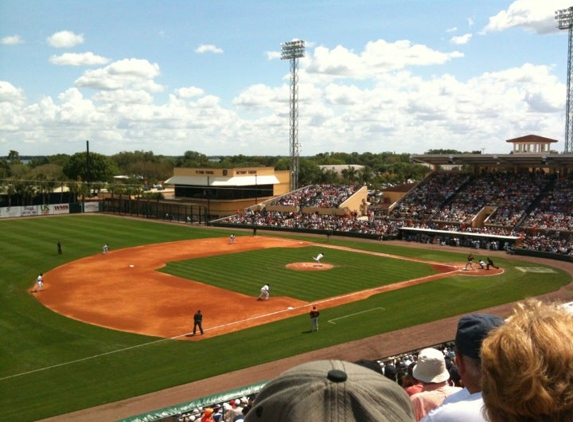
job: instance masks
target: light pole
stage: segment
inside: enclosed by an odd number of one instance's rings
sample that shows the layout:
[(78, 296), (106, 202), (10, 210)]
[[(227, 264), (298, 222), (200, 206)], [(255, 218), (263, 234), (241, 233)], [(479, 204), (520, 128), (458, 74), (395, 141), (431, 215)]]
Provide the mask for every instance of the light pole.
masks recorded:
[(258, 191), (257, 178), (257, 174), (255, 174), (255, 206), (257, 205), (258, 201)]
[(206, 190), (207, 198), (207, 215), (206, 224), (207, 224), (210, 217), (210, 178), (211, 177), (207, 176), (207, 192)]
[(299, 160), (298, 125), (298, 59), (304, 57), (305, 49), (305, 42), (302, 40), (286, 42), (281, 44), (282, 48), (281, 60), (290, 60), (291, 78), (290, 105), (290, 120), (289, 141), (291, 168), (291, 190), (296, 190), (298, 186)]
[(570, 103), (573, 101), (572, 72), (572, 61), (573, 39), (573, 7), (568, 8), (555, 11), (555, 18), (558, 22), (558, 28), (562, 30), (568, 30), (568, 50), (567, 73), (567, 86), (566, 109), (566, 119), (565, 142), (564, 152), (568, 153), (571, 146), (573, 134), (573, 105)]

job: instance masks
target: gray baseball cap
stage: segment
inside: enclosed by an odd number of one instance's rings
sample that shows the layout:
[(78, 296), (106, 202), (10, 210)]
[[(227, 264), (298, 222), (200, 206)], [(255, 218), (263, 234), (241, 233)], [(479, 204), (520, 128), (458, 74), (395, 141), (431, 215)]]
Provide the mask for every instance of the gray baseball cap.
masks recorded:
[(299, 365), (286, 371), (265, 385), (256, 398), (244, 422), (299, 422), (303, 420), (347, 422), (402, 422), (415, 421), (412, 405), (407, 393), (395, 382), (372, 370), (350, 362), (335, 360), (320, 360)]

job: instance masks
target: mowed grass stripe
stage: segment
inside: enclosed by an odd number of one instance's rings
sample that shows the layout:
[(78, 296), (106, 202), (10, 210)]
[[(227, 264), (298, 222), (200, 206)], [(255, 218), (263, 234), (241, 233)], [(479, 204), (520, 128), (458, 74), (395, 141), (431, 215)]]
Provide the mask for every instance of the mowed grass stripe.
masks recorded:
[[(438, 273), (429, 264), (402, 260), (343, 250), (326, 250), (316, 247), (303, 248), (273, 248), (257, 251), (250, 251), (167, 263), (160, 271), (173, 275), (249, 295), (257, 295), (262, 284), (271, 283), (271, 295), (285, 296), (308, 301), (318, 300), (373, 288), (406, 280), (423, 277)], [(326, 254), (323, 263), (333, 264), (334, 268), (322, 271), (298, 271), (286, 268), (287, 264), (295, 262), (309, 262), (314, 264), (312, 257), (322, 251)]]

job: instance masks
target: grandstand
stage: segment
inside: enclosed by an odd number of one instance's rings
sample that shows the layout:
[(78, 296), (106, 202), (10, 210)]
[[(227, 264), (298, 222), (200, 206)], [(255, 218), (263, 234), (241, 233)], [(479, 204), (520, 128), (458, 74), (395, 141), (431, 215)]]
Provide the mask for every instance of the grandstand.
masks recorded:
[[(411, 160), (432, 166), (435, 170), (395, 202), (389, 205), (386, 215), (382, 215), (366, 199), (351, 192), (362, 192), (357, 186), (339, 186), (335, 189), (353, 194), (339, 197), (327, 194), (331, 186), (309, 186), (262, 203), (256, 211), (250, 209), (212, 223), (219, 226), (230, 225), (280, 230), (317, 231), (324, 234), (332, 231), (334, 235), (348, 235), (382, 239), (396, 239), (459, 246), (470, 246), (489, 249), (502, 249), (524, 254), (551, 254), (554, 258), (570, 260), (573, 255), (573, 216), (571, 206), (573, 199), (573, 154), (549, 154), (549, 145), (557, 141), (533, 135), (507, 140), (514, 146), (511, 154), (414, 155)], [(444, 166), (455, 167), (448, 171), (440, 170)]]

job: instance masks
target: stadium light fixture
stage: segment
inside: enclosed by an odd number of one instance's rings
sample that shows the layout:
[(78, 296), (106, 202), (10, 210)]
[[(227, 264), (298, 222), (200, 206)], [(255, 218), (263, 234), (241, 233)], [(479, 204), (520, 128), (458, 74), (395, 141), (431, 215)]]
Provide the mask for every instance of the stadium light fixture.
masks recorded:
[(570, 8), (557, 10), (555, 13), (555, 18), (558, 22), (557, 27), (561, 30), (568, 30), (568, 50), (567, 73), (566, 121), (565, 138), (565, 143), (564, 152), (568, 153), (572, 144), (573, 132), (573, 104), (571, 104), (573, 100), (572, 72), (573, 44), (573, 7), (568, 7)]
[(291, 167), (291, 190), (296, 190), (298, 187), (299, 161), (299, 150), (300, 146), (298, 142), (298, 59), (304, 57), (305, 51), (305, 42), (302, 40), (296, 40), (287, 42), (281, 44), (282, 48), (281, 59), (290, 61), (291, 78), (290, 103), (290, 111), (289, 118), (290, 122), (289, 135), (289, 148)]

